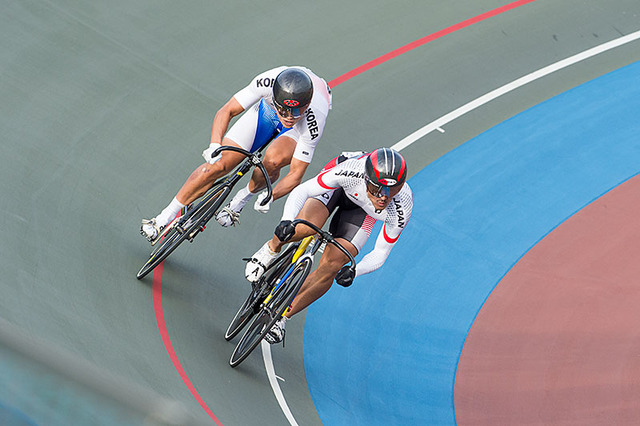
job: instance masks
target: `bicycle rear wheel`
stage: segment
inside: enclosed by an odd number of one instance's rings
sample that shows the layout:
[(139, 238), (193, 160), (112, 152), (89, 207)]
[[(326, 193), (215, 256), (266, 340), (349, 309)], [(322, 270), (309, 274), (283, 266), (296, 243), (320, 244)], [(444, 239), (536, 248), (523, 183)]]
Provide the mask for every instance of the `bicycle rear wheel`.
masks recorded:
[(229, 362), (230, 366), (234, 368), (247, 358), (250, 353), (255, 349), (273, 326), (282, 316), (292, 302), (310, 271), (312, 262), (310, 258), (304, 258), (300, 262), (293, 266), (293, 271), (281, 284), (274, 292), (270, 300), (262, 305), (260, 310), (243, 335), (233, 352)]
[(258, 311), (261, 302), (268, 294), (275, 285), (276, 282), (291, 264), (291, 260), (295, 251), (300, 243), (289, 245), (269, 267), (255, 286), (252, 286), (252, 291), (238, 310), (229, 325), (225, 333), (225, 339), (228, 341), (234, 338)]
[(142, 267), (137, 274), (137, 279), (141, 279), (158, 266), (163, 261), (186, 239), (192, 241), (197, 234), (203, 230), (208, 221), (225, 200), (230, 191), (229, 187), (221, 184), (206, 194), (202, 201), (193, 208), (192, 212), (188, 212), (183, 218), (178, 218), (172, 227), (158, 244), (152, 251), (147, 261)]

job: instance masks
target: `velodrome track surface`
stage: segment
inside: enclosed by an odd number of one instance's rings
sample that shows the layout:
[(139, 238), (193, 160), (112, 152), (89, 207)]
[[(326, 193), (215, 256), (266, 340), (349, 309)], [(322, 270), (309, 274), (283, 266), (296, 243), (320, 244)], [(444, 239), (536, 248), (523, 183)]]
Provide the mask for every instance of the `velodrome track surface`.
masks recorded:
[[(70, 360), (62, 370), (86, 372), (94, 394), (109, 387), (104, 374), (126, 382), (123, 388), (179, 402), (199, 424), (302, 424), (637, 424), (638, 376), (633, 311), (636, 305), (634, 247), (638, 160), (638, 41), (630, 41), (526, 84), (464, 114), (403, 149), (409, 162), (417, 209), (406, 233), (385, 267), (346, 290), (335, 288), (307, 313), (288, 324), (287, 346), (271, 348), (279, 386), (292, 415), (285, 417), (268, 380), (260, 350), (234, 371), (226, 364), (232, 348), (221, 335), (246, 290), (241, 258), (254, 252), (277, 222), (282, 202), (266, 217), (247, 210), (238, 229), (214, 229), (174, 254), (158, 274), (139, 283), (134, 276), (149, 249), (137, 233), (140, 218), (162, 209), (196, 163), (208, 139), (213, 112), (257, 72), (281, 64), (304, 64), (334, 83), (334, 107), (308, 176), (339, 151), (387, 146), (483, 95), (544, 67), (640, 30), (640, 4), (634, 1), (492, 1), (372, 3), (319, 1), (312, 6), (291, 2), (280, 5), (197, 2), (179, 7), (172, 2), (95, 2), (84, 4), (59, 0), (3, 4), (1, 67), (2, 193), (5, 203), (0, 312), (3, 328), (0, 409), (26, 424), (118, 424), (137, 417), (65, 388), (65, 380), (33, 365), (16, 350), (20, 337), (37, 340), (53, 358)], [(341, 82), (338, 77), (398, 47), (448, 28), (439, 37)], [(512, 10), (488, 13), (510, 3)]]

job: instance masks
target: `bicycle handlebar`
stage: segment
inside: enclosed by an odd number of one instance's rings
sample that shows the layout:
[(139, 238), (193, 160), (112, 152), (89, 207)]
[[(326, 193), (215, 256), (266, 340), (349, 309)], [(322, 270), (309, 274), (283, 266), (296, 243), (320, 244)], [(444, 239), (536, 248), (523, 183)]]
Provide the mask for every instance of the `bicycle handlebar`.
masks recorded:
[(296, 219), (292, 221), (294, 227), (301, 223), (311, 228), (320, 235), (321, 238), (337, 247), (340, 250), (348, 257), (351, 264), (350, 268), (355, 274), (355, 268), (356, 262), (354, 258), (349, 251), (342, 246), (339, 242), (338, 243), (329, 231), (325, 231), (318, 227), (314, 224), (303, 219)]
[(249, 159), (252, 165), (258, 167), (264, 177), (266, 182), (268, 195), (260, 204), (262, 206), (266, 205), (272, 197), (272, 184), (269, 177), (267, 172), (262, 162), (257, 154), (248, 151), (242, 148), (234, 146), (229, 145), (225, 145), (216, 149), (212, 155), (213, 158), (223, 151), (233, 151), (242, 154)]

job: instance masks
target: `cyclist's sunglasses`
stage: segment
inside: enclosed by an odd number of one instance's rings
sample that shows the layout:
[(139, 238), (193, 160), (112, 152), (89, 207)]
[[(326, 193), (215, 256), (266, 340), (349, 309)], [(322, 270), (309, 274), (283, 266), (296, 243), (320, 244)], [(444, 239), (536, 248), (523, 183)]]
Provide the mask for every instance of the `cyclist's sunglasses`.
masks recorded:
[(274, 101), (274, 104), (277, 111), (282, 117), (287, 118), (291, 118), (296, 119), (300, 117), (306, 108), (306, 106), (302, 108), (295, 108), (285, 107), (280, 105)]
[(391, 196), (392, 187), (383, 186), (381, 185), (377, 185), (372, 182), (368, 180), (366, 181), (367, 187), (367, 191), (372, 195), (377, 198), (380, 198), (384, 196), (389, 197)]

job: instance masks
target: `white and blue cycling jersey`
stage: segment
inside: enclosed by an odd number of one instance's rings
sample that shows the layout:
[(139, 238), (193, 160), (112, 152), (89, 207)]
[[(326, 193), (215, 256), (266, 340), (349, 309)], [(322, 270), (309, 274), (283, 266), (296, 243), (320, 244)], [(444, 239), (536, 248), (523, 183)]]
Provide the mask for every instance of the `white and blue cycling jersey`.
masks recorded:
[(276, 115), (273, 99), (273, 85), (278, 74), (289, 67), (281, 66), (264, 72), (255, 77), (250, 84), (236, 93), (234, 97), (246, 111), (229, 130), (225, 136), (247, 150), (254, 152), (268, 142), (284, 134), (295, 141), (297, 145), (293, 157), (303, 162), (310, 163), (317, 144), (321, 137), (331, 105), (331, 92), (326, 82), (307, 68), (298, 66), (292, 67), (303, 70), (311, 79), (313, 84), (313, 95), (311, 103), (304, 113), (303, 117), (291, 128), (284, 127)]

